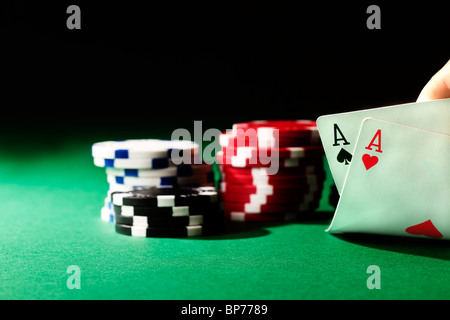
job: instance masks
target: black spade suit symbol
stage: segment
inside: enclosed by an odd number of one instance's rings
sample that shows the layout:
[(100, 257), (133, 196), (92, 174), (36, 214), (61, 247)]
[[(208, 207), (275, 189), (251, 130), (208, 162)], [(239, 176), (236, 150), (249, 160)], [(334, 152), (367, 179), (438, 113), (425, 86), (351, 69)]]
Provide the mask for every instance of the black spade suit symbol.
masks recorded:
[(341, 163), (345, 163), (345, 165), (347, 165), (351, 162), (352, 158), (352, 155), (347, 151), (343, 148), (341, 148), (341, 149), (337, 156), (337, 161)]

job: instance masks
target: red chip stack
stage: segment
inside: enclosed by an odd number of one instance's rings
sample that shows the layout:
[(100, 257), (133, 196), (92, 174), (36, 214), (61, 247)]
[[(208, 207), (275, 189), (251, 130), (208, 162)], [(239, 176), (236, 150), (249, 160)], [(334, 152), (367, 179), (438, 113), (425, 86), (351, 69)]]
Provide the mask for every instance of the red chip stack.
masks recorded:
[(325, 178), (325, 172), (323, 168), (323, 160), (324, 152), (315, 121), (305, 120), (290, 120), (286, 121), (256, 121), (234, 124), (232, 130), (222, 133), (219, 140), (222, 150), (216, 154), (222, 176), (220, 187), (225, 215), (229, 220), (238, 221), (279, 221), (294, 220), (307, 212), (311, 212), (318, 208)]

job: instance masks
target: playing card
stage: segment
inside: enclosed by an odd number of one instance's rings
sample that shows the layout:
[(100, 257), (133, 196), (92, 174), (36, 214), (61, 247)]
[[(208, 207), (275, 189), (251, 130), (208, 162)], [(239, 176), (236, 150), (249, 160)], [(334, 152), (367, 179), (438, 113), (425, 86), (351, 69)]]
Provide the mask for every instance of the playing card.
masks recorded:
[(381, 119), (416, 127), (447, 134), (450, 134), (450, 99), (442, 99), (433, 101), (417, 103), (412, 103), (380, 108), (369, 109), (351, 112), (322, 116), (317, 119), (317, 124), (324, 149), (338, 191), (341, 192), (351, 161), (362, 120), (369, 117)]
[(378, 119), (368, 118), (363, 121), (345, 183), (333, 220), (328, 230), (334, 233), (351, 232), (423, 237), (445, 239), (450, 239), (450, 135), (442, 134)]

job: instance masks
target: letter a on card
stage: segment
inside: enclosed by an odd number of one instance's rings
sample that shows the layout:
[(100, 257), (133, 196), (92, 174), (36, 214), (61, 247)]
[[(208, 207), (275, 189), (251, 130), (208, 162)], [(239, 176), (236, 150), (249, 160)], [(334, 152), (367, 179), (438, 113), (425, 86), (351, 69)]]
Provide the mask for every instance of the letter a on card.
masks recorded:
[[(382, 153), (381, 148), (381, 131), (379, 128), (376, 132), (376, 133), (370, 143), (365, 149), (370, 150), (372, 150), (372, 146), (376, 147), (376, 152)], [(377, 142), (377, 143), (374, 142), (378, 141)]]

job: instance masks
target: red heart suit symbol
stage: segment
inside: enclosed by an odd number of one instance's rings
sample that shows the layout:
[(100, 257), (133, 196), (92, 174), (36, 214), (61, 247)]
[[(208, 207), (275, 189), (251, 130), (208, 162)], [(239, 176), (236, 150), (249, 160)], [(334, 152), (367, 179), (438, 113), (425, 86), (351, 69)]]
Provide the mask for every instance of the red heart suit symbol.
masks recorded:
[(378, 157), (374, 156), (370, 156), (369, 154), (365, 154), (362, 156), (362, 160), (367, 171), (369, 169), (378, 163)]
[(423, 235), (427, 237), (434, 238), (442, 238), (443, 236), (437, 229), (430, 220), (428, 220), (424, 222), (416, 225), (414, 225), (405, 229), (406, 232), (415, 235)]

